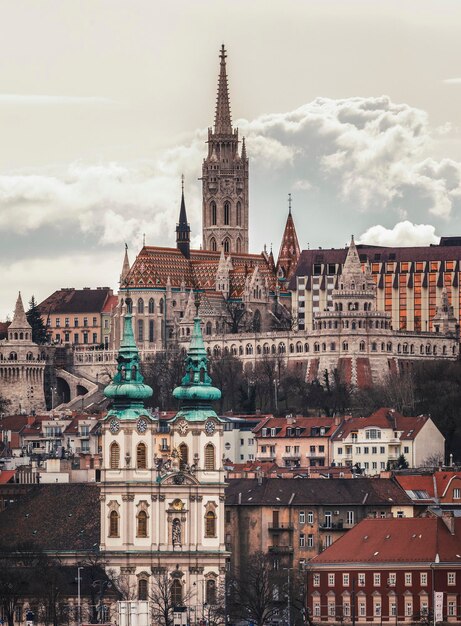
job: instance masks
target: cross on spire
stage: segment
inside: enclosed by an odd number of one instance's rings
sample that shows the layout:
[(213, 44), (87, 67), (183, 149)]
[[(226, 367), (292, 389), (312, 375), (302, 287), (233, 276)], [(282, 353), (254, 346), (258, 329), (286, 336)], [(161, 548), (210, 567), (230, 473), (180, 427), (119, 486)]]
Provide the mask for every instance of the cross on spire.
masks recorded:
[(292, 199), (291, 193), (288, 193), (288, 201), (289, 211), (289, 215), (291, 215), (291, 211)]

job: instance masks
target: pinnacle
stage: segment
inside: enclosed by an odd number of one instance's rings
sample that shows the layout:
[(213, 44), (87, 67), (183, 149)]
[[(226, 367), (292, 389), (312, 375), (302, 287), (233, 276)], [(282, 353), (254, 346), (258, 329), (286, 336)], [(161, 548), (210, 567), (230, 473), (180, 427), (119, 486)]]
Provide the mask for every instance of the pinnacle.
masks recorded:
[(21, 293), (19, 292), (15, 307), (15, 311), (14, 314), (13, 319), (10, 325), (10, 329), (29, 329), (31, 328), (26, 316), (22, 300)]
[(227, 79), (226, 66), (226, 54), (224, 45), (222, 45), (220, 53), (220, 71), (218, 83), (218, 87), (215, 117), (215, 134), (232, 134), (232, 126)]

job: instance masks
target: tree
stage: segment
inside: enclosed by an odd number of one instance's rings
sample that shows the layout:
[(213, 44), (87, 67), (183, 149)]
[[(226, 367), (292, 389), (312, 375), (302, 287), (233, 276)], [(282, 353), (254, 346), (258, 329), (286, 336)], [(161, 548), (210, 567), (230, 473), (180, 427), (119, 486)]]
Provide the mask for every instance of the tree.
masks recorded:
[(46, 344), (48, 341), (48, 335), (46, 326), (43, 321), (34, 296), (33, 294), (29, 304), (29, 309), (26, 314), (27, 320), (32, 328), (32, 341), (40, 345)]
[(225, 354), (221, 356), (210, 358), (210, 374), (214, 385), (218, 387), (222, 392), (219, 404), (219, 409), (220, 413), (231, 410), (235, 412), (240, 411), (240, 404), (244, 393), (245, 383), (243, 372), (243, 364), (241, 360), (230, 354)]
[(227, 313), (227, 318), (223, 321), (228, 327), (228, 331), (233, 334), (236, 334), (247, 330), (248, 322), (248, 312), (244, 303), (240, 301), (236, 301), (228, 299), (225, 304), (225, 308)]
[[(173, 612), (177, 604), (178, 597), (175, 591), (175, 587), (179, 584), (182, 592), (182, 586), (181, 579), (182, 573), (177, 569), (172, 572), (168, 572), (165, 568), (158, 568), (154, 573), (152, 581), (151, 591), (149, 595), (152, 622), (161, 626), (173, 626)], [(182, 595), (181, 600), (182, 606), (186, 606), (190, 598), (190, 594)]]
[(261, 552), (255, 552), (242, 569), (233, 576), (229, 583), (229, 605), (230, 613), (234, 619), (252, 622), (258, 626), (264, 626), (278, 613), (280, 606), (280, 592), (269, 556)]
[(402, 470), (400, 469), (407, 469), (409, 466), (409, 464), (404, 455), (405, 454), (401, 454), (398, 458), (396, 464), (396, 469)]
[(179, 385), (184, 374), (184, 354), (180, 351), (176, 349), (170, 349), (164, 352), (158, 352), (151, 363), (143, 366), (146, 383), (152, 387), (154, 392), (151, 400), (146, 401), (146, 405), (157, 406), (162, 410), (173, 410), (177, 407), (177, 403), (172, 394), (173, 389)]
[(7, 620), (8, 626), (14, 626), (14, 617), (16, 608), (27, 594), (30, 583), (30, 575), (28, 571), (23, 568), (18, 567), (16, 563), (5, 557), (0, 559), (0, 605), (5, 619)]
[(0, 414), (5, 413), (6, 413), (9, 408), (10, 404), (11, 406), (11, 401), (5, 398), (5, 397), (0, 394)]

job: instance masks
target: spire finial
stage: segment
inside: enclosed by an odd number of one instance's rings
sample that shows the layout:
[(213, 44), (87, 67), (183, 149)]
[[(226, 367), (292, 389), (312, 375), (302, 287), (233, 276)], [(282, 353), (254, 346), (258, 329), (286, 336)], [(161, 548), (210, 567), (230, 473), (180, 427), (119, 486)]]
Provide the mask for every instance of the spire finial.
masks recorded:
[(289, 215), (291, 215), (291, 211), (292, 199), (291, 193), (288, 193), (288, 201), (289, 211)]
[(147, 234), (143, 233), (143, 247), (145, 247), (146, 243), (146, 235)]
[(184, 183), (185, 177), (184, 179), (184, 174), (182, 174), (181, 177), (181, 185), (182, 193), (184, 196)]
[(230, 109), (228, 89), (226, 66), (226, 53), (224, 45), (223, 43), (220, 51), (220, 69), (215, 117), (215, 133), (220, 134), (232, 134), (232, 126)]

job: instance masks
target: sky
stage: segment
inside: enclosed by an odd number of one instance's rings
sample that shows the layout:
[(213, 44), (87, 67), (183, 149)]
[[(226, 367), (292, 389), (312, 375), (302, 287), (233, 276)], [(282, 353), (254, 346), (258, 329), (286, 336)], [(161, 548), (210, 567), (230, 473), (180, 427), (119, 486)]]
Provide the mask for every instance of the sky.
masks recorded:
[(344, 247), (353, 233), (359, 242), (380, 245), (425, 245), (438, 242), (441, 235), (461, 235), (461, 2), (457, 0), (205, 0), (161, 2), (156, 0), (0, 0), (0, 317), (11, 316), (19, 289), (27, 303), (33, 293), (39, 302), (60, 287), (117, 287), (126, 242), (132, 262), (144, 239), (148, 245), (174, 245), (183, 173), (185, 177), (185, 196), (194, 247), (201, 242), (201, 164), (206, 152), (206, 130), (213, 122), (221, 43), (225, 43), (233, 124), (246, 139), (250, 166), (250, 250), (259, 253), (265, 244), (277, 254), (287, 214), (287, 193), (292, 193), (292, 208), (301, 248)]

